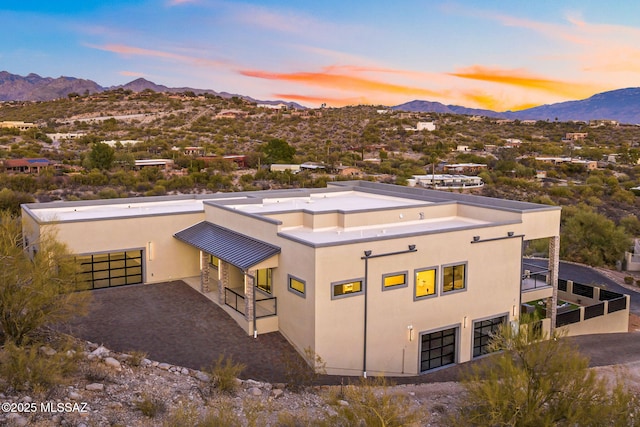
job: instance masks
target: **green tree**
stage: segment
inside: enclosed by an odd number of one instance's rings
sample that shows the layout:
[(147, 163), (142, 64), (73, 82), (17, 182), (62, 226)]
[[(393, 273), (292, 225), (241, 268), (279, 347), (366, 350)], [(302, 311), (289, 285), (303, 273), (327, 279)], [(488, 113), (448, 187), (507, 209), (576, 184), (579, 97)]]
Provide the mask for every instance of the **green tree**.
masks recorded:
[(90, 162), (92, 168), (103, 170), (109, 170), (113, 164), (115, 159), (115, 150), (107, 144), (102, 142), (98, 142), (93, 144), (92, 148), (89, 154), (89, 158)]
[(57, 241), (54, 235), (48, 234), (37, 240), (30, 242), (24, 249), (22, 240), (23, 236), (20, 218), (14, 217), (7, 211), (1, 211), (0, 216), (0, 329), (2, 341), (9, 340), (19, 346), (27, 343), (34, 333), (44, 326), (55, 323), (84, 312), (88, 295), (84, 293), (75, 292), (75, 275), (77, 268), (75, 261), (65, 246)]
[(490, 426), (525, 426), (529, 427), (552, 426), (636, 426), (640, 410), (636, 397), (625, 389), (621, 381), (612, 386), (604, 379), (597, 377), (596, 373), (588, 368), (588, 360), (568, 338), (563, 338), (556, 334), (551, 337), (543, 336), (532, 325), (533, 318), (524, 317), (519, 328), (506, 324), (501, 327), (490, 343), (490, 350), (502, 352), (489, 357), (486, 362), (474, 366), (463, 382), (467, 394), (455, 425)]
[(295, 152), (295, 148), (291, 146), (285, 141), (281, 139), (273, 138), (263, 146), (262, 150), (266, 156), (266, 162), (270, 164), (277, 163), (292, 163)]
[(605, 265), (614, 266), (617, 261), (622, 259), (631, 242), (624, 229), (586, 205), (581, 205), (565, 207), (562, 211), (560, 257), (565, 259), (583, 263), (594, 266), (601, 266)]

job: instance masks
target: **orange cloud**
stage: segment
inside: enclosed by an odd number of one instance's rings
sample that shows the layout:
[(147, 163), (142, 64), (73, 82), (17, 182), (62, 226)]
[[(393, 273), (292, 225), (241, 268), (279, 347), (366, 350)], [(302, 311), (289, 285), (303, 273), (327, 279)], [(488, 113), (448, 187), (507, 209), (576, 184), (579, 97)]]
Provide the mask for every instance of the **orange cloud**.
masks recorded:
[(492, 69), (478, 65), (467, 68), (448, 74), (460, 78), (475, 80), (484, 81), (514, 86), (526, 89), (532, 89), (542, 91), (564, 97), (578, 99), (586, 97), (606, 88), (602, 86), (548, 79), (531, 75), (523, 70), (514, 70)]
[(154, 57), (181, 62), (191, 63), (200, 66), (209, 66), (213, 67), (228, 66), (229, 64), (225, 62), (178, 54), (170, 52), (141, 48), (133, 46), (111, 44), (99, 46), (95, 45), (90, 45), (90, 47), (127, 56), (141, 56)]
[(120, 71), (119, 74), (124, 76), (135, 77), (142, 77), (146, 75), (145, 73), (129, 71)]
[(240, 70), (239, 73), (245, 76), (271, 80), (293, 82), (311, 86), (317, 86), (345, 91), (352, 91), (364, 93), (373, 92), (381, 92), (389, 94), (413, 96), (419, 96), (440, 97), (444, 95), (439, 92), (427, 89), (383, 82), (366, 78), (342, 74), (337, 74), (331, 73), (331, 67), (322, 72), (274, 73), (256, 70)]

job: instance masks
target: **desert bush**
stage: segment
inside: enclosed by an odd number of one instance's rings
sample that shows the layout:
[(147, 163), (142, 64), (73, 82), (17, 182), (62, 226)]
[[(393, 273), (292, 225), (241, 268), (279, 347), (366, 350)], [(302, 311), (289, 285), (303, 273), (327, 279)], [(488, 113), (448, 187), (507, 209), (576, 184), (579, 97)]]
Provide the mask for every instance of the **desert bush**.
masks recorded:
[[(633, 425), (640, 414), (635, 397), (626, 391), (620, 381), (615, 385), (612, 393), (606, 380), (598, 378), (593, 370), (588, 369), (588, 359), (580, 353), (572, 342), (558, 335), (544, 336), (534, 333), (534, 329), (528, 327), (514, 328), (510, 325), (503, 325), (490, 341), (490, 349), (499, 352), (489, 358), (486, 363), (475, 365), (467, 374), (463, 383), (466, 391), (464, 405), (452, 421), (452, 425), (489, 426), (503, 425), (518, 426), (568, 426)], [(536, 321), (523, 316), (521, 323)]]
[(222, 353), (215, 362), (207, 369), (203, 369), (206, 373), (210, 375), (212, 387), (226, 393), (232, 393), (237, 389), (238, 385), (237, 378), (245, 369), (245, 365), (240, 363), (234, 363), (231, 357), (227, 357)]
[(284, 358), (285, 372), (285, 376), (288, 388), (293, 391), (300, 391), (315, 384), (319, 376), (326, 374), (326, 362), (308, 346), (304, 351), (304, 355), (302, 358), (297, 354), (289, 354)]
[(178, 406), (167, 418), (163, 424), (164, 427), (182, 427), (186, 426), (201, 427), (240, 427), (243, 425), (238, 416), (234, 412), (231, 404), (222, 404), (203, 412), (199, 411), (198, 407), (191, 404)]
[(336, 409), (337, 414), (329, 418), (330, 424), (334, 426), (377, 426), (384, 427), (420, 425), (426, 421), (427, 413), (422, 408), (412, 405), (409, 396), (390, 391), (390, 385), (384, 377), (379, 377), (371, 379), (362, 379), (358, 385), (350, 385), (342, 388), (343, 400), (349, 405), (338, 405)]
[(70, 347), (63, 347), (58, 349), (55, 354), (50, 355), (44, 354), (41, 350), (42, 344), (35, 342), (27, 346), (18, 346), (11, 341), (7, 341), (0, 353), (0, 378), (6, 389), (12, 389), (16, 391), (28, 391), (43, 392), (66, 382), (66, 378), (77, 369), (77, 361), (72, 352), (68, 353)]
[(624, 283), (629, 285), (633, 284), (634, 278), (631, 276), (625, 276), (624, 279)]
[(146, 352), (138, 350), (134, 350), (126, 353), (130, 356), (130, 357), (126, 359), (126, 362), (131, 366), (139, 366), (142, 364), (143, 360), (147, 358), (148, 354)]
[(144, 395), (142, 399), (134, 403), (135, 407), (142, 412), (142, 414), (150, 418), (154, 418), (162, 414), (166, 411), (166, 406), (165, 402), (160, 399), (153, 397), (148, 396)]

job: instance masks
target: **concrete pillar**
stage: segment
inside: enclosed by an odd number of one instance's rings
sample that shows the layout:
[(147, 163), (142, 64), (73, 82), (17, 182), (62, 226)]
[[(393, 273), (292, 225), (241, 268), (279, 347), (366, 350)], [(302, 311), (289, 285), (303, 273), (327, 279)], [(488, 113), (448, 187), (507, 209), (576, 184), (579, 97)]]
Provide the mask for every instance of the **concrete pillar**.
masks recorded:
[(559, 236), (554, 236), (549, 239), (549, 263), (548, 267), (549, 271), (549, 285), (553, 287), (552, 296), (546, 300), (547, 315), (550, 319), (550, 333), (553, 334), (556, 327), (557, 306), (558, 296), (558, 280), (559, 260), (560, 238)]
[(200, 255), (201, 259), (200, 262), (201, 266), (200, 273), (200, 289), (202, 293), (210, 293), (209, 265), (209, 256), (205, 251), (200, 251)]
[(255, 306), (254, 295), (254, 283), (255, 271), (250, 272), (244, 276), (245, 278), (244, 282), (245, 286), (244, 290), (245, 296), (245, 318), (248, 320), (252, 320), (254, 315)]

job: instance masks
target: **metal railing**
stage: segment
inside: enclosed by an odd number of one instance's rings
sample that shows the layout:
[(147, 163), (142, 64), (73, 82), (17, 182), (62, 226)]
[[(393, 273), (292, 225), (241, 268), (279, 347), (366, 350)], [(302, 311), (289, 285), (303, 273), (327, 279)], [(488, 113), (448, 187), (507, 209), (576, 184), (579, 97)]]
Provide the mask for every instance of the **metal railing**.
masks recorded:
[(230, 288), (225, 288), (225, 294), (224, 303), (239, 313), (244, 315), (245, 297), (241, 294), (237, 292)]
[[(277, 297), (265, 297), (263, 298), (257, 298), (255, 302), (255, 308), (256, 318), (260, 318), (277, 315)], [(230, 288), (225, 288), (225, 296), (224, 303), (239, 313), (245, 315), (245, 296), (242, 294)]]

